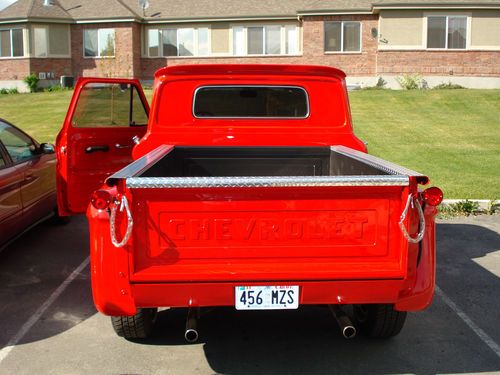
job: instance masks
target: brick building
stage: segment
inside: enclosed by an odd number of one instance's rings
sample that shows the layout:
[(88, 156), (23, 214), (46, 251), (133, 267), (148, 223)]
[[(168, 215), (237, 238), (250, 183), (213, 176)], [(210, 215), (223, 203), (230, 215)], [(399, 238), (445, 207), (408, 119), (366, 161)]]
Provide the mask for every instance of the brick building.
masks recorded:
[(62, 75), (75, 76), (139, 77), (144, 80), (151, 80), (156, 69), (165, 65), (211, 63), (281, 63), (318, 64), (338, 67), (347, 72), (350, 84), (373, 85), (380, 76), (396, 88), (394, 77), (414, 73), (422, 75), (431, 86), (441, 83), (454, 82), (470, 87), (500, 87), (500, 0), (316, 0), (255, 0), (251, 1), (217, 0), (176, 1), (170, 0), (0, 0), (11, 4), (0, 10), (0, 87), (22, 86), (22, 79), (30, 73), (39, 75), (42, 85), (54, 84)]

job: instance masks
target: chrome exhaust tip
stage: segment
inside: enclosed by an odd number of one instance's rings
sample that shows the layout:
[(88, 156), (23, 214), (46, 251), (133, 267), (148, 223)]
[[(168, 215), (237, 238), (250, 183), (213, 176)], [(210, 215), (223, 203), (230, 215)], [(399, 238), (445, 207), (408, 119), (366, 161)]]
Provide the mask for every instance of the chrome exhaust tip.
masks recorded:
[(186, 329), (185, 334), (185, 338), (188, 343), (194, 343), (198, 341), (199, 336), (197, 330), (193, 329)]
[(357, 332), (355, 327), (351, 325), (347, 325), (349, 326), (345, 326), (342, 330), (342, 333), (345, 338), (348, 339), (354, 338), (356, 336)]
[(343, 337), (347, 339), (351, 339), (355, 337), (357, 333), (357, 331), (354, 325), (351, 320), (345, 312), (337, 305), (329, 305), (330, 310), (335, 318), (340, 328)]
[(198, 341), (199, 337), (199, 335), (197, 329), (197, 323), (199, 315), (199, 308), (189, 308), (186, 321), (185, 335), (184, 336), (187, 342), (190, 343), (194, 343)]

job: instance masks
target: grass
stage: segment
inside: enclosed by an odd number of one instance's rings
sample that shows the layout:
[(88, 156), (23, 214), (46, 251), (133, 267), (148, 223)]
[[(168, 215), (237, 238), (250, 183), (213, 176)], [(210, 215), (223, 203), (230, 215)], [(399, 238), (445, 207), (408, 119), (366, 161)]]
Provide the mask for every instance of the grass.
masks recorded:
[[(362, 90), (349, 93), (356, 134), (362, 139), (369, 142), (369, 152), (375, 155), (429, 175), (432, 184), (443, 188), (446, 198), (500, 199), (500, 90), (430, 90), (420, 91)], [(62, 92), (8, 95), (0, 95), (0, 116), (22, 128), (41, 142), (53, 142), (62, 124), (72, 94), (71, 90)]]
[(468, 199), (500, 199), (500, 90), (430, 90), (398, 91), (378, 90), (380, 91), (357, 91), (350, 94), (353, 119), (356, 133), (360, 138), (369, 142), (369, 152), (373, 154), (428, 175), (432, 184), (443, 189), (446, 198)]

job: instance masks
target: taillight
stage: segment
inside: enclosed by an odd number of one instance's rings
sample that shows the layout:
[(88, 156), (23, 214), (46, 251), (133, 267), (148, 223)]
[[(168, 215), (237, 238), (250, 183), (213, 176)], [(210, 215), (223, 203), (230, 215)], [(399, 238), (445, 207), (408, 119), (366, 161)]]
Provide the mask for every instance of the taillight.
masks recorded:
[(108, 191), (104, 190), (96, 190), (92, 195), (91, 199), (91, 203), (96, 209), (103, 210), (108, 208), (112, 201), (112, 197), (110, 193)]
[(425, 202), (430, 205), (432, 206), (436, 206), (440, 204), (442, 202), (443, 198), (443, 193), (440, 188), (435, 187), (431, 187), (422, 192), (422, 196)]

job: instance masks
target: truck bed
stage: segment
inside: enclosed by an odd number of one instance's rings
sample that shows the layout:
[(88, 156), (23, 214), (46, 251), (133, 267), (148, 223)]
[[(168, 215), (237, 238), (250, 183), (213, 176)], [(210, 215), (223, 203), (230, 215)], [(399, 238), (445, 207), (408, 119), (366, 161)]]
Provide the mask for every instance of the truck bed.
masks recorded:
[(410, 175), (420, 183), (426, 184), (428, 178), (416, 172), (361, 152), (343, 146), (321, 147), (176, 147), (163, 145), (108, 178), (107, 185), (113, 185), (119, 180), (126, 180), (129, 187), (146, 187), (155, 185), (166, 188), (198, 187), (247, 185), (252, 186), (307, 186), (362, 185), (366, 186), (385, 185), (408, 185)]
[(140, 175), (140, 177), (210, 177), (281, 176), (327, 176), (358, 175), (387, 175), (390, 174), (372, 165), (364, 163), (332, 150), (330, 147), (175, 147), (174, 149)]
[(131, 282), (161, 282), (263, 280), (277, 280), (364, 279), (401, 279), (405, 277), (407, 256), (398, 222), (408, 196), (410, 180), (426, 180), (425, 176), (363, 153), (344, 147), (183, 147), (161, 146), (108, 179), (108, 184), (118, 184), (119, 188), (129, 192), (134, 222)]

